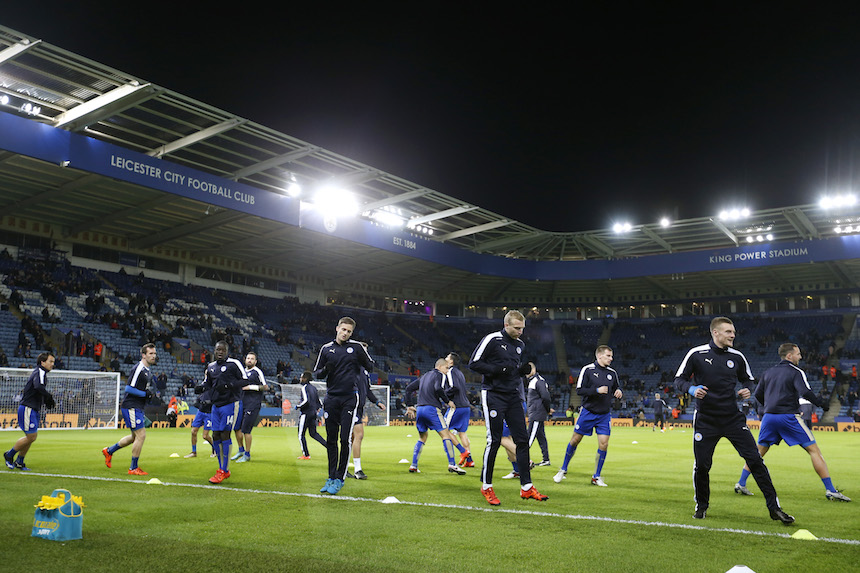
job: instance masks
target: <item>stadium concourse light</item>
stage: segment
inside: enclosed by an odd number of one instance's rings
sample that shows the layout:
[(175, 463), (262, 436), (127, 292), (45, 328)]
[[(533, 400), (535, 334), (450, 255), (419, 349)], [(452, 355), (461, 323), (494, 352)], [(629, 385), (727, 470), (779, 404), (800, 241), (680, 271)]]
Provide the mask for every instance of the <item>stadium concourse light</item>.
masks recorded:
[(857, 201), (856, 195), (852, 193), (847, 193), (843, 194), (839, 194), (830, 196), (823, 196), (818, 203), (821, 208), (825, 210), (846, 207), (850, 207), (856, 205)]

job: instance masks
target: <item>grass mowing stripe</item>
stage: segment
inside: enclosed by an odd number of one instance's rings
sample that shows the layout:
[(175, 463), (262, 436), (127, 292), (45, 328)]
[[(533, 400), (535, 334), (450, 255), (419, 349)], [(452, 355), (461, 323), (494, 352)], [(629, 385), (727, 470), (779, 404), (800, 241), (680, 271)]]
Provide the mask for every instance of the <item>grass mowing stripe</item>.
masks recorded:
[[(348, 501), (378, 503), (393, 503), (410, 506), (509, 514), (559, 518), (582, 521), (595, 521), (642, 526), (755, 535), (765, 537), (791, 538), (791, 534), (760, 531), (732, 528), (710, 528), (705, 526), (652, 521), (634, 520), (577, 514), (573, 515), (541, 511), (452, 505), (448, 504), (404, 501), (388, 502), (378, 499), (348, 496), (337, 496), (309, 493), (239, 488), (216, 485), (164, 482), (160, 484), (149, 484), (145, 481), (121, 478), (28, 472), (27, 474), (17, 474), (46, 477), (127, 483), (146, 485), (157, 485), (228, 491), (242, 493), (249, 493), (327, 499), (344, 502)], [(849, 545), (860, 545), (860, 540), (832, 538), (816, 538), (817, 541)], [(0, 475), (17, 475), (11, 472), (0, 472)]]

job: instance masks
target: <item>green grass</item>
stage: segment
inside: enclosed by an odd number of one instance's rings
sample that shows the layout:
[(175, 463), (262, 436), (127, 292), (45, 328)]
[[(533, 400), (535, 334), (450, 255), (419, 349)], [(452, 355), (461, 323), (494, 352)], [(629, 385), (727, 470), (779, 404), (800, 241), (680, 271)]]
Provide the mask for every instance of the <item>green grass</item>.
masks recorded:
[[(798, 519), (790, 528), (769, 519), (762, 497), (751, 478), (749, 485), (755, 497), (742, 497), (732, 492), (743, 463), (726, 440), (719, 444), (711, 476), (712, 498), (707, 520), (693, 521), (691, 433), (678, 430), (663, 434), (640, 428), (614, 428), (603, 476), (609, 488), (591, 487), (596, 439), (585, 437), (563, 483), (552, 483), (572, 428), (547, 427), (553, 467), (534, 469), (533, 481), (550, 499), (543, 503), (518, 500), (518, 481), (500, 479), (511, 467), (501, 453), (494, 485), (503, 505), (491, 509), (479, 494), (479, 467), (460, 477), (448, 473), (439, 438), (433, 434), (421, 457), (421, 475), (406, 472), (417, 434), (414, 427), (367, 427), (361, 460), (368, 481), (349, 480), (337, 497), (318, 494), (327, 474), (323, 448), (311, 441), (311, 461), (300, 461), (295, 428), (259, 428), (254, 431), (254, 462), (231, 466), (233, 476), (220, 487), (207, 484), (216, 467), (201, 439), (203, 457), (188, 460), (169, 456), (189, 452), (189, 430), (149, 429), (140, 464), (151, 476), (127, 476), (130, 447), (116, 453), (112, 469), (105, 468), (100, 449), (122, 437), (123, 431), (42, 431), (28, 456), (29, 474), (4, 469), (0, 478), (0, 528), (6, 541), (3, 561), (5, 570), (93, 572), (126, 569), (150, 571), (435, 571), (449, 569), (469, 571), (723, 571), (742, 563), (759, 573), (811, 567), (827, 572), (856, 569), (860, 546), (860, 500), (850, 503), (828, 502), (806, 454), (801, 448), (773, 447), (766, 458), (784, 508)], [(60, 486), (84, 498), (84, 539), (60, 543), (30, 537), (35, 502)], [(860, 497), (860, 459), (856, 434), (821, 433), (817, 436), (836, 484), (850, 496)], [(803, 528), (820, 538), (816, 542), (781, 537)], [(0, 432), (0, 445), (5, 451), (21, 432)], [(483, 449), (483, 427), (470, 431), (475, 449)], [(150, 477), (158, 477), (165, 485), (144, 485)], [(378, 503), (392, 495), (402, 504)], [(824, 540), (853, 540), (853, 544)], [(532, 457), (541, 456), (535, 444)]]

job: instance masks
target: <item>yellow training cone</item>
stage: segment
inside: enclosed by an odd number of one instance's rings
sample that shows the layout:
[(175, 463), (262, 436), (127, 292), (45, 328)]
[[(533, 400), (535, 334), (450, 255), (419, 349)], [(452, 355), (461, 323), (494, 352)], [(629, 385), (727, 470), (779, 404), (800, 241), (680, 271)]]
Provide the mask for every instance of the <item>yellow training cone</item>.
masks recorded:
[(805, 529), (800, 529), (794, 533), (791, 537), (794, 539), (811, 540), (815, 540), (819, 539), (809, 531)]
[(146, 482), (147, 484), (154, 485), (160, 485), (164, 484), (157, 478), (151, 478), (150, 480)]
[(173, 458), (179, 458), (180, 456), (180, 454), (178, 453), (173, 453), (168, 457)]

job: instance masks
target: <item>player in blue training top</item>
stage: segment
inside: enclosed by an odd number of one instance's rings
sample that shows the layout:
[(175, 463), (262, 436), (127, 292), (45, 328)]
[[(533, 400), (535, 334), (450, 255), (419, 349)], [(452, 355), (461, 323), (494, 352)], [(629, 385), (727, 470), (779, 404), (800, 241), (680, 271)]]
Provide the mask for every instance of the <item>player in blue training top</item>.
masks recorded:
[(518, 311), (512, 310), (505, 315), (503, 330), (485, 335), (474, 351), (469, 364), (470, 369), (482, 375), (482, 404), (487, 433), (487, 447), (484, 453), (482, 473), (482, 494), (490, 505), (501, 505), (491, 485), (496, 455), (501, 444), (504, 422), (508, 425), (512, 439), (516, 446), (516, 456), (520, 474), (521, 498), (544, 501), (549, 498), (541, 493), (532, 485), (529, 464), (528, 437), (524, 410), (523, 377), (535, 374), (535, 365), (524, 360), (524, 342), (520, 339), (525, 327), (525, 317)]
[(591, 479), (591, 485), (606, 487), (601, 474), (606, 457), (611, 430), (611, 407), (613, 398), (622, 398), (622, 392), (619, 387), (617, 372), (610, 367), (613, 360), (613, 351), (609, 346), (601, 345), (595, 350), (596, 361), (581, 368), (575, 392), (582, 397), (582, 406), (579, 418), (577, 419), (572, 437), (567, 447), (562, 466), (553, 479), (557, 483), (561, 482), (567, 472), (568, 465), (582, 438), (595, 432), (598, 440), (595, 471)]
[(244, 440), (244, 450), (243, 455), (236, 459), (236, 463), (251, 461), (252, 431), (258, 421), (263, 399), (263, 392), (269, 389), (263, 373), (257, 365), (258, 358), (255, 352), (249, 352), (245, 358), (245, 370), (247, 377), (247, 383), (242, 389), (243, 393), (241, 403), (242, 411), (241, 434)]
[(310, 456), (305, 435), (307, 433), (325, 448), (327, 448), (327, 443), (320, 435), (317, 430), (318, 411), (323, 407), (318, 392), (315, 386), (311, 383), (313, 376), (310, 371), (304, 371), (300, 378), (301, 386), (302, 384), (300, 401), (296, 407), (300, 413), (298, 425), (298, 433), (302, 454), (298, 459), (305, 460), (309, 460)]
[(448, 408), (445, 414), (445, 419), (454, 446), (460, 453), (459, 465), (463, 467), (475, 467), (471, 456), (470, 447), (470, 440), (467, 434), (471, 415), (471, 408), (468, 398), (464, 374), (458, 367), (461, 359), (456, 352), (451, 352), (445, 357), (449, 368), (447, 375), (447, 393), (455, 408)]
[(354, 318), (344, 317), (338, 321), (335, 339), (321, 347), (313, 372), (314, 379), (326, 379), (327, 389), (324, 402), (328, 462), (328, 477), (320, 492), (336, 495), (344, 485), (350, 452), (350, 439), (358, 401), (357, 380), (362, 368), (371, 373), (373, 366), (373, 361), (366, 349), (360, 342), (351, 339), (356, 324)]
[(456, 465), (451, 437), (442, 412), (444, 408), (453, 407), (453, 403), (450, 399), (444, 386), (448, 369), (448, 364), (445, 358), (440, 358), (436, 361), (434, 370), (427, 372), (407, 386), (404, 392), (407, 397), (417, 391), (416, 405), (407, 407), (407, 416), (416, 418), (416, 428), (419, 434), (419, 438), (414, 445), (412, 463), (409, 468), (410, 473), (420, 473), (418, 469), (418, 461), (429, 436), (428, 430), (432, 429), (437, 432), (442, 440), (444, 452), (448, 460), (448, 471), (460, 475), (465, 475), (466, 471)]
[(102, 452), (104, 456), (106, 466), (110, 469), (112, 462), (112, 457), (116, 451), (129, 445), (132, 445), (131, 464), (127, 474), (136, 475), (149, 475), (138, 466), (139, 459), (146, 436), (144, 411), (147, 400), (153, 396), (150, 386), (154, 379), (151, 369), (158, 361), (157, 351), (154, 343), (146, 343), (141, 348), (141, 360), (135, 367), (128, 379), (121, 405), (122, 416), (127, 428), (131, 429), (131, 434), (125, 436), (112, 446), (103, 448)]
[[(744, 416), (738, 408), (737, 399), (750, 399), (753, 376), (745, 355), (733, 348), (736, 335), (733, 322), (728, 317), (715, 317), (710, 324), (711, 341), (707, 344), (694, 347), (686, 354), (676, 373), (674, 383), (678, 392), (688, 394), (697, 400), (693, 421), (693, 447), (694, 459), (693, 480), (696, 505), (693, 519), (706, 519), (710, 496), (710, 484), (709, 475), (716, 446), (721, 438), (726, 437), (741, 457), (745, 460), (765, 498), (770, 517), (788, 526), (796, 519), (782, 510), (768, 470), (757, 448)], [(743, 388), (736, 390), (739, 383)]]
[[(810, 430), (802, 420), (799, 411), (799, 398), (802, 397), (819, 407), (822, 405), (810, 387), (804, 372), (798, 365), (802, 357), (799, 347), (793, 343), (783, 343), (778, 350), (781, 361), (763, 373), (755, 392), (755, 399), (764, 406), (764, 416), (762, 417), (758, 441), (758, 451), (763, 458), (771, 446), (778, 445), (782, 440), (789, 446), (800, 445), (809, 453), (813, 467), (824, 484), (826, 499), (847, 502), (852, 501), (833, 486), (828, 467)], [(749, 468), (746, 464), (742, 471), (740, 480), (735, 486), (735, 492), (744, 495), (753, 495), (746, 487), (746, 481), (750, 473)]]
[(537, 466), (550, 466), (548, 445), (544, 428), (544, 424), (555, 411), (551, 406), (552, 400), (546, 381), (540, 374), (536, 373), (528, 380), (527, 402), (529, 430), (529, 448), (537, 438), (542, 454), (542, 460)]
[(11, 449), (4, 453), (5, 464), (10, 469), (29, 470), (25, 463), (24, 459), (32, 444), (37, 438), (40, 413), (43, 403), (47, 409), (54, 409), (55, 401), (52, 395), (47, 389), (47, 375), (53, 368), (55, 361), (54, 355), (49, 352), (42, 352), (37, 358), (38, 364), (29, 377), (24, 387), (18, 409), (18, 425), (25, 435), (17, 440)]
[(203, 385), (210, 393), (212, 404), (211, 419), (213, 434), (213, 444), (218, 458), (219, 466), (215, 474), (209, 479), (210, 483), (217, 484), (230, 477), (229, 467), (231, 442), (231, 434), (239, 414), (241, 388), (247, 384), (247, 376), (243, 365), (239, 360), (229, 357), (229, 345), (223, 340), (216, 342), (213, 355), (216, 360), (207, 365)]

